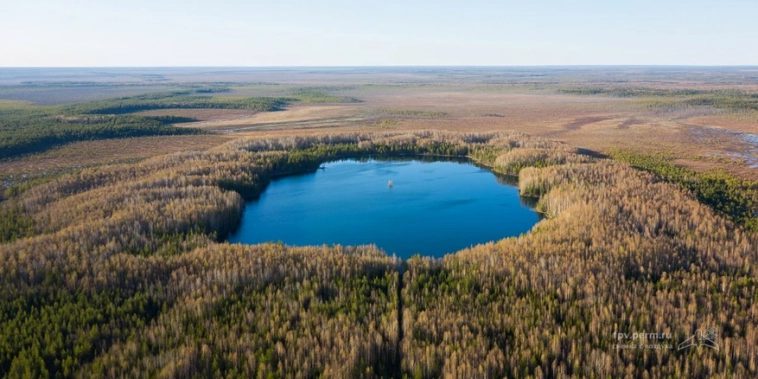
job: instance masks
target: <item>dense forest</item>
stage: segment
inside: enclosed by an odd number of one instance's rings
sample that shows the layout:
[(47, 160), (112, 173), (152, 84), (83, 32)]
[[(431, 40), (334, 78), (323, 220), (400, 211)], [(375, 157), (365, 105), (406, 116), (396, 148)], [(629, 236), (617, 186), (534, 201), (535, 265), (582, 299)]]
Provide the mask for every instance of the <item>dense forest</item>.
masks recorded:
[(189, 128), (178, 128), (171, 125), (177, 119), (162, 117), (148, 117), (129, 115), (109, 115), (66, 117), (45, 112), (32, 112), (25, 110), (0, 110), (0, 159), (14, 157), (26, 154), (41, 152), (62, 144), (78, 141), (102, 139), (162, 135), (198, 134), (200, 130)]
[(90, 114), (121, 114), (160, 109), (182, 109), (186, 108), (209, 109), (244, 109), (258, 111), (270, 111), (279, 110), (291, 100), (286, 98), (266, 97), (240, 98), (212, 96), (211, 94), (226, 91), (207, 89), (196, 89), (191, 91), (177, 91), (165, 93), (156, 93), (106, 100), (88, 102), (64, 107), (64, 112), (71, 115)]
[[(237, 140), (201, 153), (176, 153), (139, 162), (86, 169), (24, 190), (0, 204), (0, 377), (406, 377), (410, 378), (469, 377), (643, 377), (750, 378), (758, 375), (758, 296), (755, 266), (758, 238), (730, 208), (701, 202), (697, 190), (619, 162), (583, 156), (564, 144), (514, 133), (456, 133), (422, 131), (410, 133), (341, 134)], [(527, 235), (478, 246), (436, 260), (419, 256), (403, 262), (372, 247), (289, 247), (276, 244), (249, 246), (225, 244), (224, 238), (239, 222), (244, 201), (257, 197), (273, 177), (316, 170), (323, 161), (364, 155), (466, 156), (503, 173), (518, 174), (521, 194), (539, 198), (538, 207), (548, 215)], [(633, 341), (671, 343), (672, 349), (619, 349), (618, 333), (670, 333), (668, 341)], [(708, 327), (717, 330), (719, 350), (704, 347), (679, 350), (675, 346)]]
[(718, 211), (726, 215), (736, 222), (742, 224), (754, 232), (758, 232), (758, 182), (737, 178), (722, 171), (708, 172), (700, 172), (673, 164), (667, 160), (665, 156), (658, 156), (638, 154), (628, 151), (614, 149), (608, 154), (616, 160), (627, 163), (634, 167), (654, 173), (658, 177), (670, 182), (679, 184), (691, 191), (702, 202), (711, 206)]

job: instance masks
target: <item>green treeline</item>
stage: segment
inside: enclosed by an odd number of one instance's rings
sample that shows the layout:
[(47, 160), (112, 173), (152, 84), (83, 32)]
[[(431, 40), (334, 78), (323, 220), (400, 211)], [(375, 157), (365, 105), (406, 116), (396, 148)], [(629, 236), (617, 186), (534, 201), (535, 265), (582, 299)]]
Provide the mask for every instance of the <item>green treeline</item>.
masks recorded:
[(332, 90), (334, 89), (315, 87), (314, 88), (307, 87), (295, 89), (289, 92), (286, 99), (305, 103), (357, 103), (361, 101), (353, 97), (330, 94), (324, 90)]
[(149, 94), (109, 100), (95, 101), (67, 106), (49, 107), (25, 107), (0, 109), (0, 159), (44, 151), (56, 146), (77, 141), (117, 138), (164, 135), (193, 134), (201, 133), (199, 129), (173, 127), (174, 123), (196, 121), (190, 118), (173, 116), (137, 116), (129, 113), (156, 109), (201, 108), (246, 109), (257, 111), (269, 111), (281, 109), (289, 100), (281, 98), (236, 98), (214, 97), (204, 94), (219, 92), (213, 89), (196, 89), (191, 91), (178, 91), (166, 93)]
[[(184, 152), (138, 162), (87, 169), (30, 188), (0, 205), (6, 221), (0, 225), (0, 349), (0, 376), (17, 377), (403, 377), (407, 378), (468, 377), (593, 378), (637, 377), (748, 378), (758, 374), (758, 306), (757, 237), (699, 202), (690, 192), (626, 164), (581, 156), (563, 144), (512, 133), (466, 134), (423, 131), (411, 133), (353, 133), (238, 140), (204, 152)], [(317, 169), (320, 163), (339, 157), (373, 155), (466, 155), (499, 171), (518, 174), (521, 194), (536, 196), (548, 218), (538, 223), (532, 233), (470, 248), (440, 259), (415, 257), (403, 262), (372, 247), (287, 247), (280, 244), (232, 245), (221, 241), (238, 224), (245, 200), (259, 195), (272, 177)], [(707, 327), (717, 329), (720, 349), (619, 350), (614, 333), (670, 332), (674, 346)]]
[(744, 110), (758, 110), (758, 93), (748, 92), (737, 90), (705, 90), (683, 89), (665, 89), (638, 87), (579, 87), (573, 88), (558, 89), (560, 93), (580, 95), (602, 95), (629, 98), (662, 98), (674, 101), (674, 103), (664, 103), (669, 105), (675, 103), (694, 106), (711, 106), (717, 108), (739, 111)]
[(197, 129), (175, 127), (171, 124), (196, 121), (192, 118), (168, 115), (162, 116), (141, 116), (132, 114), (136, 112), (163, 109), (241, 109), (259, 112), (277, 111), (292, 103), (298, 102), (315, 103), (332, 103), (359, 102), (354, 98), (331, 95), (325, 92), (306, 88), (296, 90), (285, 97), (246, 97), (214, 96), (218, 93), (229, 92), (229, 88), (219, 87), (211, 87), (160, 93), (155, 93), (114, 99), (93, 101), (65, 106), (0, 108), (0, 159), (45, 151), (56, 146), (76, 141), (162, 135), (195, 134), (202, 132)]
[(23, 206), (17, 203), (12, 204), (6, 204), (2, 207), (0, 207), (0, 243), (11, 242), (15, 241), (16, 239), (34, 235), (35, 233), (33, 225), (34, 223), (32, 219), (24, 212)]
[(0, 159), (45, 151), (53, 147), (72, 142), (90, 140), (162, 135), (181, 135), (202, 133), (199, 129), (185, 128), (179, 128), (169, 125), (177, 120), (172, 117), (147, 117), (128, 115), (123, 115), (64, 117), (47, 114), (25, 114), (25, 112), (7, 112), (0, 109)]
[(280, 110), (290, 100), (285, 98), (263, 97), (242, 98), (226, 97), (217, 97), (206, 95), (207, 91), (199, 90), (192, 91), (178, 91), (166, 93), (156, 93), (108, 100), (94, 101), (65, 107), (64, 112), (69, 115), (92, 114), (121, 114), (160, 109), (176, 109), (191, 108), (214, 109), (243, 109), (255, 111), (271, 111)]
[(722, 171), (703, 173), (672, 164), (662, 157), (640, 154), (616, 149), (608, 153), (610, 156), (619, 161), (627, 163), (634, 167), (651, 172), (667, 181), (681, 185), (691, 191), (703, 203), (726, 215), (734, 221), (744, 225), (749, 229), (758, 232), (758, 182), (738, 178)]
[(583, 95), (608, 95), (618, 97), (680, 97), (702, 95), (706, 95), (716, 93), (731, 94), (736, 95), (742, 93), (734, 90), (723, 91), (684, 89), (669, 89), (638, 87), (577, 87), (575, 88), (565, 88), (557, 90), (561, 93)]

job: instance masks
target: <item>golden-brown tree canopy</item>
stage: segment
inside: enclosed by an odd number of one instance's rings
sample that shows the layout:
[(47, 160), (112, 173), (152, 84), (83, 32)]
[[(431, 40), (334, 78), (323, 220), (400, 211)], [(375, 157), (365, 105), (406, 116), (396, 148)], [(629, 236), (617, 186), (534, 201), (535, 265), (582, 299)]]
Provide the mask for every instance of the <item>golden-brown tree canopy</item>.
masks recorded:
[[(411, 133), (342, 134), (238, 140), (204, 152), (172, 154), (140, 162), (88, 169), (36, 186), (1, 204), (4, 219), (0, 253), (0, 376), (75, 377), (388, 377), (755, 377), (758, 373), (758, 313), (755, 263), (758, 245), (755, 235), (699, 202), (691, 192), (620, 163), (588, 157), (563, 144), (515, 133), (464, 134), (423, 131)], [(248, 246), (226, 244), (223, 237), (238, 225), (244, 201), (260, 194), (272, 177), (314, 170), (324, 161), (370, 154), (467, 156), (498, 171), (519, 175), (519, 187), (523, 195), (539, 197), (538, 209), (549, 215), (528, 234), (474, 247), (438, 260), (418, 257), (403, 262), (373, 247), (288, 247), (275, 244)], [(709, 326), (718, 332), (719, 349), (617, 349), (617, 333), (658, 332), (671, 336), (667, 341), (635, 341), (677, 344)]]

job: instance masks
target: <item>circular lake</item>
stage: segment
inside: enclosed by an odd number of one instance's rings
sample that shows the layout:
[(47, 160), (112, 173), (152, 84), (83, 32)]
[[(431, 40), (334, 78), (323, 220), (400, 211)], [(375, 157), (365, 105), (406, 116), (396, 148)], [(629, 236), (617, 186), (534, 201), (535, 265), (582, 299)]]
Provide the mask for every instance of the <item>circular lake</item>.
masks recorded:
[(442, 161), (427, 162), (416, 160), (370, 160), (337, 161), (324, 164), (314, 173), (284, 177), (273, 180), (258, 199), (247, 203), (239, 229), (229, 237), (229, 242), (251, 244), (280, 241), (288, 245), (314, 245), (333, 244), (352, 245), (375, 244), (388, 253), (407, 258), (415, 254), (439, 257), (470, 246), (519, 235), (530, 230), (539, 220), (539, 216), (519, 194), (513, 180), (466, 162)]

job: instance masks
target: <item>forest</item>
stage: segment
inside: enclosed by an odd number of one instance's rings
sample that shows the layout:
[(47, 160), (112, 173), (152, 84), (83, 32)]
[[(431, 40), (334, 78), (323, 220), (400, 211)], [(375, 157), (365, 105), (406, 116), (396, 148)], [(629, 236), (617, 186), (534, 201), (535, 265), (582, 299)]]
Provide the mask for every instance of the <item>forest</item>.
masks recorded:
[(359, 102), (355, 98), (336, 96), (308, 88), (298, 89), (283, 97), (262, 96), (246, 97), (218, 96), (228, 92), (228, 88), (217, 86), (195, 88), (112, 99), (90, 101), (71, 105), (51, 106), (30, 106), (0, 107), (0, 159), (9, 158), (48, 150), (53, 147), (76, 141), (164, 135), (200, 134), (204, 131), (195, 128), (175, 127), (177, 123), (197, 121), (191, 118), (175, 116), (147, 116), (134, 114), (137, 112), (164, 109), (239, 109), (257, 112), (268, 112), (280, 110), (290, 104), (300, 102), (306, 103)]
[[(756, 266), (758, 239), (741, 207), (741, 195), (708, 192), (641, 158), (603, 159), (582, 155), (568, 145), (515, 132), (462, 133), (427, 130), (412, 132), (354, 133), (238, 139), (203, 152), (176, 153), (132, 163), (89, 168), (19, 191), (0, 204), (0, 376), (15, 377), (355, 377), (460, 378), (481, 377), (580, 378), (636, 377), (751, 378), (758, 375), (758, 290)], [(538, 208), (548, 216), (528, 234), (470, 248), (440, 259), (417, 257), (402, 261), (371, 246), (290, 247), (274, 243), (248, 246), (227, 244), (223, 238), (238, 225), (245, 200), (257, 197), (273, 177), (316, 170), (323, 161), (367, 155), (466, 156), (499, 172), (517, 175), (521, 194), (538, 198)], [(653, 332), (670, 333), (674, 346), (705, 327), (717, 330), (719, 349), (616, 349), (615, 333)], [(736, 193), (744, 188), (737, 184), (727, 187)]]
[(744, 225), (748, 229), (758, 233), (758, 183), (748, 180), (738, 178), (721, 171), (703, 173), (670, 163), (664, 155), (644, 155), (618, 149), (614, 149), (608, 154), (616, 160), (627, 163), (633, 167), (651, 172), (661, 179), (681, 185), (691, 191), (701, 202), (709, 205), (718, 211), (726, 215), (736, 222)]
[(61, 117), (50, 114), (24, 111), (5, 111), (0, 108), (0, 118), (3, 122), (0, 126), (0, 159), (15, 157), (26, 154), (41, 152), (63, 144), (77, 141), (101, 139), (133, 137), (156, 135), (176, 135), (201, 133), (200, 130), (189, 128), (178, 128), (170, 125), (178, 120), (174, 118), (156, 117), (146, 117), (130, 115), (106, 115), (91, 117)]
[(561, 93), (579, 95), (601, 95), (625, 98), (635, 97), (655, 99), (664, 99), (665, 101), (656, 102), (652, 105), (659, 106), (686, 105), (691, 106), (706, 106), (733, 111), (758, 111), (758, 92), (733, 89), (677, 89), (630, 86), (619, 86), (617, 87), (570, 87), (557, 89)]

